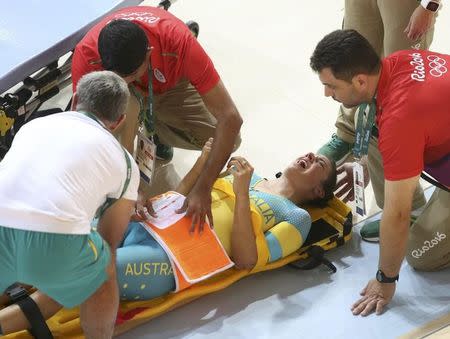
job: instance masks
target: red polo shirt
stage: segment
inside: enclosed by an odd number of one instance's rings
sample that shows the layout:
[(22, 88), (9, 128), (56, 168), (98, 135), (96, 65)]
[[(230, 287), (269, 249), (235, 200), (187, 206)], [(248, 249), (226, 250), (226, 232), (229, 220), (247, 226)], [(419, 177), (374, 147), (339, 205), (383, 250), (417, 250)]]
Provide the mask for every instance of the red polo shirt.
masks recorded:
[(397, 180), (406, 179), (420, 174), (426, 164), (430, 164), (450, 153), (450, 56), (430, 51), (416, 50), (407, 50), (394, 53), (383, 60), (377, 95), (377, 122), (379, 130), (379, 147), (383, 160), (385, 178), (389, 180)]
[[(101, 29), (112, 20), (121, 19), (130, 20), (139, 25), (145, 32), (153, 49), (150, 57), (153, 70), (153, 90), (154, 94), (160, 94), (172, 88), (182, 79), (188, 79), (201, 95), (206, 93), (216, 85), (220, 78), (211, 60), (184, 23), (168, 12), (162, 9), (146, 6), (138, 6), (125, 8), (111, 14), (95, 25), (77, 45), (74, 52), (72, 63), (72, 73), (73, 91), (75, 91), (77, 83), (81, 76), (92, 71), (103, 70), (98, 49), (98, 39)], [(138, 85), (146, 92), (148, 91), (148, 75), (146, 72)]]

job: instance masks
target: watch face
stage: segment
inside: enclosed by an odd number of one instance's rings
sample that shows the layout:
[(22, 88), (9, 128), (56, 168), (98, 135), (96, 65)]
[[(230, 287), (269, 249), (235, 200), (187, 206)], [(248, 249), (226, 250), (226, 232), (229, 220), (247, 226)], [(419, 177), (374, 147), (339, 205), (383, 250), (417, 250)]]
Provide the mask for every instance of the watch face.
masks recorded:
[(438, 10), (439, 6), (439, 3), (433, 2), (429, 2), (426, 8), (426, 9), (434, 12)]
[(382, 282), (383, 280), (383, 275), (381, 270), (378, 270), (376, 274), (376, 277), (377, 281)]

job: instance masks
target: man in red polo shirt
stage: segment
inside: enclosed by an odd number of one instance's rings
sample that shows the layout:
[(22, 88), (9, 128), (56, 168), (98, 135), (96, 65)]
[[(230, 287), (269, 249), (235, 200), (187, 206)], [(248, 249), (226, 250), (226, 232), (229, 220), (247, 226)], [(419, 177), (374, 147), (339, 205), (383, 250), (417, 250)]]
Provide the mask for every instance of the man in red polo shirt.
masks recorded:
[[(127, 112), (126, 120), (118, 135), (120, 142), (132, 153), (139, 125), (143, 127), (142, 133), (147, 137), (153, 137), (157, 147), (156, 156), (161, 159), (170, 160), (173, 154), (172, 147), (199, 150), (210, 137), (214, 137), (214, 143), (208, 163), (188, 197), (185, 207), (202, 229), (206, 214), (212, 224), (213, 221), (210, 209), (210, 193), (212, 184), (232, 152), (240, 143), (239, 131), (242, 121), (239, 113), (218, 74), (211, 60), (186, 25), (174, 16), (163, 9), (145, 6), (124, 8), (107, 16), (91, 29), (75, 48), (72, 64), (73, 90), (82, 75), (95, 70), (107, 69), (113, 71), (123, 77), (129, 84), (133, 94)], [(149, 75), (152, 79), (149, 85)]]
[[(355, 30), (338, 30), (327, 35), (318, 44), (311, 58), (311, 66), (325, 87), (325, 95), (330, 96), (347, 107), (354, 107), (364, 103), (370, 104), (369, 112), (359, 112), (367, 117), (366, 126), (362, 117), (360, 124), (368, 132), (366, 142), (362, 138), (361, 145), (369, 145), (367, 164), (371, 177), (384, 172), (385, 199), (380, 230), (380, 255), (376, 279), (371, 280), (360, 294), (364, 296), (353, 305), (352, 310), (354, 314), (368, 315), (374, 308), (379, 315), (393, 297), (402, 261), (405, 255), (409, 264), (418, 270), (436, 270), (450, 266), (450, 194), (447, 189), (450, 185), (450, 102), (448, 94), (450, 90), (449, 55), (421, 50), (408, 50), (396, 52), (381, 61), (368, 41)], [(413, 194), (423, 170), (433, 175), (442, 185), (435, 190), (420, 216), (410, 225), (410, 217)], [(375, 117), (375, 128), (369, 123)], [(355, 153), (364, 154), (355, 148)], [(378, 160), (381, 152), (382, 164)]]

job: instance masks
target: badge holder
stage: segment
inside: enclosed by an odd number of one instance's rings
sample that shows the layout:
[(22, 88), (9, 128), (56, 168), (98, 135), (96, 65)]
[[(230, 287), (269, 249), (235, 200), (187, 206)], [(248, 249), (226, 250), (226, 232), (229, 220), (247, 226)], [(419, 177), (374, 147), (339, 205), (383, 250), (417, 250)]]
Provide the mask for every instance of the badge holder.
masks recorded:
[(358, 214), (361, 216), (366, 216), (365, 195), (365, 189), (364, 184), (365, 180), (363, 167), (360, 161), (355, 161), (353, 164), (353, 179), (354, 193), (354, 197), (356, 212)]
[[(141, 123), (137, 134), (138, 140), (136, 155), (136, 162), (139, 168), (141, 179), (149, 185), (151, 184), (155, 169), (156, 153), (156, 145), (153, 138), (154, 133), (153, 114), (153, 92), (151, 67), (148, 68), (148, 105), (143, 116), (141, 114)], [(141, 113), (143, 105), (141, 101)]]
[[(359, 110), (356, 128), (356, 138), (353, 151), (355, 159), (353, 166), (353, 179), (354, 197), (356, 213), (361, 216), (366, 216), (365, 193), (365, 185), (364, 169), (362, 163), (363, 158), (368, 154), (368, 149), (371, 135), (371, 131), (375, 121), (376, 108), (375, 99), (373, 99), (373, 102), (369, 104), (364, 103), (359, 106)], [(367, 119), (364, 124), (364, 116), (367, 108), (369, 108)]]
[(151, 184), (155, 168), (156, 150), (156, 146), (152, 139), (146, 136), (142, 128), (140, 128), (138, 134), (138, 148), (136, 154), (136, 161), (138, 165), (140, 172), (141, 179), (145, 181), (147, 184)]

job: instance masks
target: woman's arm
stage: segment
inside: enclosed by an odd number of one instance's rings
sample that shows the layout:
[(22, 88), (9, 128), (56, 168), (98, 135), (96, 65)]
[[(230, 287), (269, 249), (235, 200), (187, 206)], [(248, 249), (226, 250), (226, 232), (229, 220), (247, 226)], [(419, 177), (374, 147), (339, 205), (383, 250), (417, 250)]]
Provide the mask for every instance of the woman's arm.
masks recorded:
[(231, 237), (231, 256), (235, 264), (237, 269), (250, 269), (254, 267), (258, 258), (255, 236), (253, 229), (251, 217), (249, 194), (249, 186), (253, 170), (252, 166), (242, 157), (233, 157), (228, 164), (234, 177), (233, 184), (233, 189), (236, 197), (232, 230)]
[(190, 192), (192, 188), (195, 184), (203, 169), (208, 158), (213, 142), (213, 138), (210, 138), (203, 147), (202, 152), (200, 156), (196, 161), (192, 168), (181, 181), (175, 190), (177, 192), (185, 196)]
[(231, 238), (231, 255), (234, 262), (235, 262), (236, 268), (241, 269), (250, 269), (254, 267), (258, 259), (255, 237), (252, 224), (249, 198), (248, 193), (245, 195), (236, 195), (234, 215)]
[(188, 195), (192, 188), (195, 184), (202, 170), (203, 169), (207, 159), (200, 156), (196, 161), (194, 165), (191, 169), (184, 177), (176, 188), (175, 191), (185, 196)]
[(287, 256), (301, 248), (308, 235), (311, 225), (311, 219), (308, 212), (298, 209), (303, 212), (298, 213), (298, 217), (295, 222), (289, 221), (283, 221), (274, 226), (269, 230), (265, 232), (265, 237), (269, 250), (270, 257), (268, 262), (273, 262)]
[(311, 228), (312, 222), (311, 218), (308, 212), (300, 207), (284, 205), (278, 207), (277, 210), (280, 214), (278, 219), (283, 220), (265, 232), (265, 237), (269, 250), (270, 257), (268, 262), (273, 262), (287, 256), (301, 248), (301, 247), (307, 238)]

